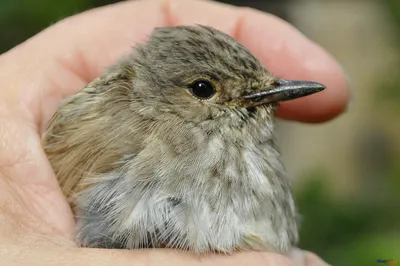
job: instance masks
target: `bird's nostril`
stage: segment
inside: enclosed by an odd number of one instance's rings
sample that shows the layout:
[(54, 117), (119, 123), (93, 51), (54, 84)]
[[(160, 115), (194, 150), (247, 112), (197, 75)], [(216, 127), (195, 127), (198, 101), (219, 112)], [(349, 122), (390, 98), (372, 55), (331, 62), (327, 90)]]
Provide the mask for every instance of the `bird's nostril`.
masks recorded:
[(277, 80), (275, 80), (271, 85), (272, 87), (276, 87), (282, 84)]

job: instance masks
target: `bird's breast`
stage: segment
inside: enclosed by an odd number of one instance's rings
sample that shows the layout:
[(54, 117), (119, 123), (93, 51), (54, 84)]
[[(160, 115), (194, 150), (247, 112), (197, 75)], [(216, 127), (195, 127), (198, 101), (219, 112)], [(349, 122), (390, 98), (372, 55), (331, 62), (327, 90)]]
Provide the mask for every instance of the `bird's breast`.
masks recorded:
[(296, 234), (295, 213), (292, 197), (283, 173), (283, 168), (279, 160), (279, 154), (270, 144), (270, 139), (251, 138), (241, 141), (233, 141), (227, 136), (215, 135), (202, 142), (196, 137), (173, 138), (166, 141), (162, 138), (153, 138), (137, 156), (126, 163), (121, 173), (112, 173), (115, 177), (98, 184), (80, 195), (80, 213), (84, 214), (79, 222), (81, 240), (86, 244), (95, 243), (98, 247), (100, 242), (107, 246), (117, 246), (123, 244), (124, 248), (158, 247), (165, 246), (191, 250), (198, 253), (213, 251), (231, 252), (237, 249), (270, 249), (283, 252), (288, 249)]

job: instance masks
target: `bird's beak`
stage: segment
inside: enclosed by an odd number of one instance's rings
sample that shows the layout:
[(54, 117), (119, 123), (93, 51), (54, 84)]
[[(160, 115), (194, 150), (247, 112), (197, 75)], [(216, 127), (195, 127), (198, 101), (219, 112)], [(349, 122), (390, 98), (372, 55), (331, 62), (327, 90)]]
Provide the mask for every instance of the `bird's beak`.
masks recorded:
[(266, 90), (259, 91), (252, 93), (243, 96), (244, 99), (250, 101), (255, 105), (277, 102), (290, 100), (310, 95), (321, 91), (327, 88), (322, 84), (316, 82), (295, 80), (287, 80), (279, 79), (275, 81), (276, 86), (275, 86)]

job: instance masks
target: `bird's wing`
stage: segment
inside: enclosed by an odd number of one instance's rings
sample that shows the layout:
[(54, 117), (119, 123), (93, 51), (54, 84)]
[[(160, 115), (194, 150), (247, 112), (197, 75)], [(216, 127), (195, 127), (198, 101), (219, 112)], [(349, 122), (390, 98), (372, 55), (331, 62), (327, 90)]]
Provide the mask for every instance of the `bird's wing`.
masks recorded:
[(133, 117), (129, 107), (132, 96), (132, 81), (134, 74), (132, 70), (121, 66), (112, 69), (90, 83), (77, 93), (68, 97), (62, 101), (60, 106), (49, 122), (42, 138), (43, 147), (59, 181), (64, 193), (67, 197), (84, 188), (82, 180), (96, 173), (104, 173), (112, 170), (123, 156), (129, 154), (134, 154), (137, 147), (131, 143), (125, 143), (133, 132), (124, 122)]

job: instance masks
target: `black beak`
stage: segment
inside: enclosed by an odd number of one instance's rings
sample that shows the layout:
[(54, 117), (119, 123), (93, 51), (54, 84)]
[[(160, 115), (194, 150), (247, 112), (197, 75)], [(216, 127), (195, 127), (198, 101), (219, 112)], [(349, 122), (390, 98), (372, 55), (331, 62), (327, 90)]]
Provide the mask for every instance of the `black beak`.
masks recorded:
[(322, 84), (315, 82), (307, 81), (289, 80), (285, 80), (279, 79), (275, 82), (276, 86), (268, 90), (260, 91), (250, 94), (244, 96), (244, 99), (249, 100), (256, 102), (260, 102), (261, 104), (284, 101), (291, 100), (302, 97), (310, 95), (321, 91), (327, 88)]

